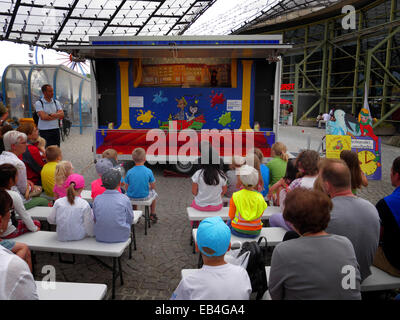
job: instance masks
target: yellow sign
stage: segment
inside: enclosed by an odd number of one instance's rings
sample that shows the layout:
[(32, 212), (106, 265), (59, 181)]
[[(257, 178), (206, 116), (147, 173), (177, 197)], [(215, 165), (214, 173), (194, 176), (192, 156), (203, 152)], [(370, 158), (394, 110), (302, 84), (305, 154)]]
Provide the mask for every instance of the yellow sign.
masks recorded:
[(327, 135), (326, 138), (326, 158), (336, 159), (340, 159), (340, 153), (344, 150), (351, 150), (351, 136), (347, 135)]

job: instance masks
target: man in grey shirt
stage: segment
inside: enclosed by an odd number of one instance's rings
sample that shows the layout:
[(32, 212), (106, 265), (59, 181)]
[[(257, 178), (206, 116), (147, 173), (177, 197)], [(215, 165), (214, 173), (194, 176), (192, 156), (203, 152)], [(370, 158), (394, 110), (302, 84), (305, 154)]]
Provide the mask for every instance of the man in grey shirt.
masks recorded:
[(351, 177), (350, 172), (346, 164), (341, 160), (336, 160), (330, 159), (325, 161), (320, 171), (323, 187), (327, 194), (331, 197), (333, 204), (333, 208), (331, 212), (331, 219), (326, 230), (329, 233), (340, 235), (347, 237), (353, 245), (360, 268), (361, 278), (361, 282), (371, 274), (370, 269), (379, 243), (380, 227), (379, 215), (376, 208), (370, 202), (355, 196), (351, 190)]

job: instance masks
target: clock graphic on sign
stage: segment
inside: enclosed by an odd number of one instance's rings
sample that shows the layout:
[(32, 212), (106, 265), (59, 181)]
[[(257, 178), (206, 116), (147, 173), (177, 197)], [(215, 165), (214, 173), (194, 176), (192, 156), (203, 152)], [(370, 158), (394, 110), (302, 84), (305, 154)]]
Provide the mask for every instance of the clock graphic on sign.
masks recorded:
[(360, 162), (360, 166), (363, 172), (368, 176), (373, 175), (377, 169), (378, 166), (376, 162), (376, 158), (375, 154), (369, 151), (365, 150), (358, 153), (358, 157)]

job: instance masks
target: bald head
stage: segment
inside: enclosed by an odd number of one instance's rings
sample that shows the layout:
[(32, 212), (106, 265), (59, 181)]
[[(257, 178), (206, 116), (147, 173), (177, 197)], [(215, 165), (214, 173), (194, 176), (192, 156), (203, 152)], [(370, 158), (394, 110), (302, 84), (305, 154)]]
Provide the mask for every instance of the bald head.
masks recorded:
[(351, 189), (351, 174), (349, 168), (343, 160), (331, 159), (326, 159), (322, 164), (320, 171), (320, 175), (324, 184), (326, 182), (330, 184), (332, 188), (336, 191), (341, 191)]

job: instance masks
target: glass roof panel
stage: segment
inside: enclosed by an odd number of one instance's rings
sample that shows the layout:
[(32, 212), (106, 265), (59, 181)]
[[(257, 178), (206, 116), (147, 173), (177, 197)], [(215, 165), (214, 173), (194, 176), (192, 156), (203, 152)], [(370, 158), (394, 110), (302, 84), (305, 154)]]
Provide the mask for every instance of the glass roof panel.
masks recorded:
[(154, 0), (148, 1), (124, 0), (5, 0), (0, 0), (0, 25), (4, 27), (0, 29), (0, 40), (7, 40), (14, 41), (56, 49), (59, 44), (89, 44), (89, 36), (110, 35), (158, 35), (175, 34), (179, 31), (177, 24), (183, 21), (192, 22), (197, 18), (196, 14), (200, 8), (208, 9), (216, 0)]
[(340, 0), (191, 0), (154, 0), (148, 1), (134, 0), (6, 0), (0, 0), (0, 40), (7, 40), (14, 41), (51, 48), (57, 48), (59, 44), (89, 44), (89, 36), (116, 35), (123, 36), (142, 35), (181, 35), (200, 34), (204, 35), (221, 34), (228, 34), (255, 24), (264, 19), (279, 15), (285, 12), (311, 6), (327, 6)]

